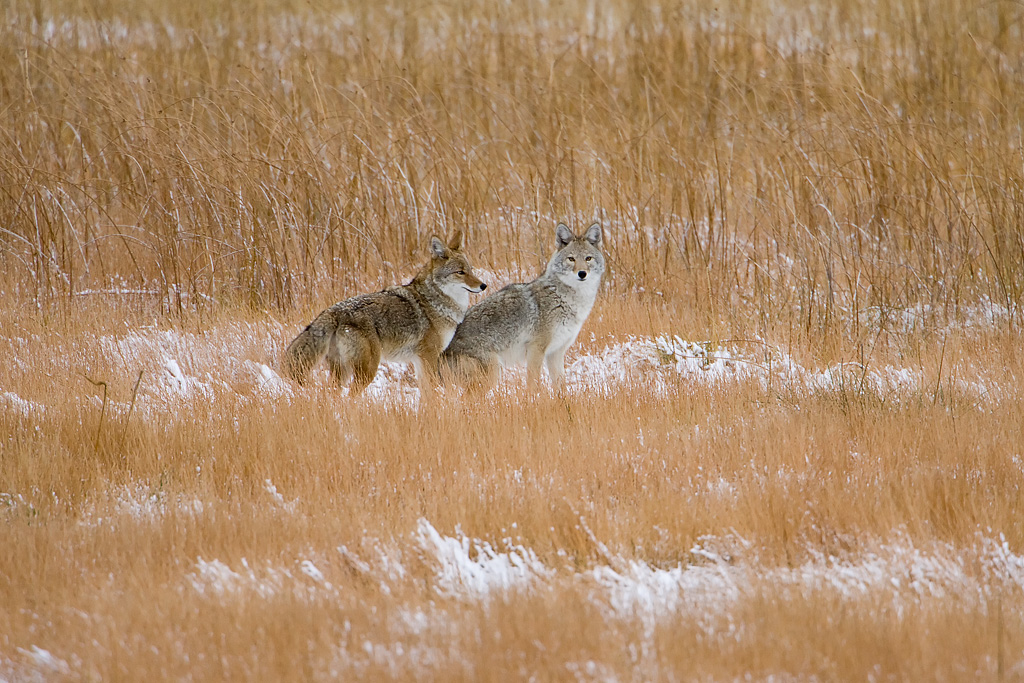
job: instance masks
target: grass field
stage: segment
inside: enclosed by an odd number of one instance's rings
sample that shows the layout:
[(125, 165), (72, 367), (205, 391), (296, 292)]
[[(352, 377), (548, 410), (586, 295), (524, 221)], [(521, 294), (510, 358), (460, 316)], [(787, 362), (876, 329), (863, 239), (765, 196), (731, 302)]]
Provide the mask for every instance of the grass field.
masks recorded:
[[(586, 2), (361, 3), (12, 0), (0, 15), (0, 680), (1024, 680), (1024, 314), (1024, 6), (1010, 2)], [(423, 404), (410, 369), (388, 364), (361, 399), (330, 386), (323, 369), (301, 389), (277, 375), (283, 347), (325, 305), (411, 278), (431, 236), (466, 230), (468, 251), (491, 288), (535, 277), (552, 251), (557, 220), (578, 229), (601, 219), (609, 268), (595, 309), (567, 358), (568, 395), (529, 394), (517, 370), (479, 401), (450, 390)]]

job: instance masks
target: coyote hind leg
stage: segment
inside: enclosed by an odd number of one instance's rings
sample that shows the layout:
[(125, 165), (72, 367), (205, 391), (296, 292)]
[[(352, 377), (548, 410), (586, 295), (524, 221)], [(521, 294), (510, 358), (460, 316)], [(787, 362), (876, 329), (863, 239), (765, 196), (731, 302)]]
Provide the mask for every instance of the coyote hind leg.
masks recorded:
[(474, 359), (476, 367), (473, 375), (466, 384), (467, 391), (470, 395), (478, 397), (483, 395), (496, 386), (498, 382), (500, 373), (500, 364), (497, 359), (490, 359), (484, 360)]
[(353, 377), (350, 387), (350, 395), (355, 396), (360, 395), (373, 380), (377, 372), (380, 362), (380, 347), (365, 339), (364, 338), (361, 351), (354, 362)]
[(352, 368), (348, 352), (348, 340), (343, 337), (344, 332), (338, 330), (329, 341), (325, 361), (328, 366), (333, 383), (340, 388), (349, 383), (352, 377)]
[(476, 396), (483, 395), (497, 384), (500, 372), (500, 364), (496, 358), (481, 358), (465, 355), (461, 355), (455, 359), (449, 362), (442, 372), (446, 380), (451, 379), (464, 388), (466, 394)]
[(359, 395), (374, 379), (379, 365), (381, 352), (380, 345), (358, 330), (349, 329), (344, 331), (339, 330), (332, 341), (326, 359), (330, 369), (332, 378), (338, 385), (348, 384), (351, 396)]

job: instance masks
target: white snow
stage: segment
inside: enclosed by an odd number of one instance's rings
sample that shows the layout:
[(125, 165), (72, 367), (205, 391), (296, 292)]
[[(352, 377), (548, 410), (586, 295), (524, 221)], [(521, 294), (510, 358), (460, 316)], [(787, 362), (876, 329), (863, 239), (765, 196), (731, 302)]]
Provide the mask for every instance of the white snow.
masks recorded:
[[(757, 339), (748, 343), (685, 339), (678, 335), (664, 334), (651, 337), (630, 336), (571, 346), (566, 371), (568, 391), (611, 396), (628, 389), (658, 397), (695, 387), (719, 389), (746, 383), (797, 397), (825, 393), (868, 394), (883, 400), (899, 401), (951, 391), (977, 405), (989, 404), (1016, 394), (1018, 381), (995, 368), (945, 366), (940, 384), (917, 368), (845, 362), (821, 368), (803, 366), (782, 350)], [(107, 335), (71, 350), (51, 370), (80, 372), (79, 364), (99, 356), (109, 365), (89, 368), (90, 375), (131, 387), (143, 373), (133, 405), (121, 394), (118, 402), (108, 398), (108, 408), (126, 415), (129, 409), (144, 417), (155, 413), (181, 414), (182, 402), (208, 403), (220, 396), (232, 396), (273, 407), (310, 391), (324, 391), (346, 398), (348, 389), (332, 387), (325, 368), (314, 368), (308, 388), (281, 377), (276, 367), (292, 329), (276, 323), (227, 323), (202, 332), (137, 328), (120, 335)], [(413, 370), (408, 364), (384, 362), (361, 399), (414, 411), (420, 404), (420, 393)], [(26, 416), (39, 415), (47, 406), (26, 400), (13, 391), (0, 392), (0, 405)], [(501, 387), (522, 387), (524, 375), (518, 368), (504, 370)], [(97, 404), (96, 392), (74, 394), (72, 399)], [(457, 397), (459, 391), (443, 392)]]
[(294, 513), (298, 504), (298, 500), (294, 499), (290, 501), (286, 501), (282, 494), (279, 493), (275, 484), (269, 479), (265, 479), (264, 483), (264, 487), (276, 505), (286, 512), (290, 513)]
[[(986, 609), (1005, 592), (1024, 590), (1024, 556), (1014, 554), (1005, 538), (978, 534), (971, 547), (935, 542), (920, 546), (899, 530), (889, 538), (863, 543), (861, 550), (832, 555), (808, 546), (805, 561), (792, 567), (762, 562), (753, 543), (737, 536), (705, 536), (690, 551), (690, 561), (663, 568), (605, 551), (602, 560), (589, 568), (577, 569), (574, 564), (545, 565), (531, 548), (505, 541), (503, 550), (496, 549), (489, 541), (469, 537), (457, 531), (453, 537), (442, 534), (426, 519), (420, 519), (411, 538), (413, 554), (419, 554), (431, 576), (427, 584), (438, 597), (486, 604), (494, 595), (513, 600), (518, 593), (546, 589), (582, 588), (610, 619), (638, 620), (648, 629), (663, 620), (684, 618), (712, 631), (744, 600), (755, 599), (767, 589), (785, 596), (812, 598), (824, 592), (846, 601), (866, 600), (886, 604), (898, 612), (933, 601), (955, 600), (966, 608)], [(283, 591), (309, 595), (309, 579), (324, 590), (332, 589), (320, 567), (308, 558), (301, 559), (298, 572), (269, 566), (256, 570), (244, 560), (237, 570), (218, 560), (199, 560), (186, 582), (199, 593), (219, 597), (246, 594), (270, 597)], [(418, 580), (403, 565), (411, 549), (399, 545), (371, 548), (372, 557), (365, 558), (341, 546), (341, 560), (365, 579), (375, 579), (391, 589)], [(406, 630), (428, 629), (432, 616), (403, 606)]]
[[(1008, 595), (1019, 595), (1024, 588), (1024, 557), (1013, 552), (1004, 537), (979, 533), (967, 547), (938, 542), (916, 542), (899, 530), (886, 538), (858, 539), (856, 549), (830, 555), (808, 544), (803, 550), (803, 560), (793, 565), (764, 561), (754, 543), (735, 534), (701, 537), (684, 561), (663, 567), (607, 549), (581, 567), (564, 553), (556, 553), (554, 562), (544, 563), (531, 548), (507, 539), (498, 544), (459, 532), (444, 535), (428, 519), (420, 519), (412, 533), (384, 545), (364, 538), (361, 553), (342, 546), (334, 557), (307, 551), (288, 566), (198, 558), (178, 589), (217, 602), (288, 599), (319, 603), (341, 601), (347, 592), (344, 583), (332, 583), (327, 577), (359, 575), (355, 581), (377, 583), (387, 611), (390, 638), (381, 642), (362, 640), (337, 649), (325, 666), (338, 673), (386, 665), (399, 677), (411, 666), (449, 663), (458, 650), (436, 648), (431, 639), (448, 632), (454, 639), (459, 632), (452, 615), (467, 604), (487, 609), (494, 598), (513, 602), (537, 593), (574, 594), (594, 605), (607, 622), (640, 629), (641, 643), (651, 643), (656, 628), (683, 621), (700, 629), (709, 639), (740, 641), (744, 636), (743, 625), (733, 616), (770, 593), (779, 600), (835, 601), (898, 614), (952, 603), (966, 610), (991, 611)], [(40, 680), (64, 672), (67, 662), (40, 648), (20, 651)], [(597, 662), (567, 662), (567, 673), (587, 679), (612, 673)], [(638, 652), (638, 666), (657, 666), (651, 653)], [(0, 677), (16, 669), (0, 661)]]
[(133, 487), (125, 486), (112, 489), (105, 499), (91, 502), (84, 507), (79, 516), (79, 524), (85, 527), (115, 526), (127, 520), (137, 523), (156, 523), (171, 515), (192, 517), (203, 514), (206, 507), (202, 500), (177, 494), (172, 495), (164, 491), (143, 485)]
[(37, 645), (32, 645), (27, 648), (17, 647), (15, 651), (17, 658), (7, 661), (0, 657), (0, 682), (37, 683), (43, 683), (54, 680), (66, 680), (77, 674), (81, 663), (79, 658), (75, 654), (68, 655), (66, 659), (53, 654), (52, 652)]
[[(495, 596), (511, 602), (534, 591), (575, 592), (596, 606), (606, 620), (639, 627), (647, 643), (658, 626), (682, 620), (701, 629), (709, 638), (740, 640), (744, 630), (732, 617), (745, 602), (757, 603), (768, 592), (782, 600), (839, 600), (846, 604), (861, 602), (873, 609), (891, 610), (894, 614), (951, 602), (968, 610), (993, 610), (1005, 596), (1024, 591), (1024, 556), (1013, 553), (1004, 537), (980, 534), (968, 548), (935, 541), (920, 545), (898, 530), (888, 538), (858, 542), (860, 549), (832, 555), (807, 546), (804, 561), (793, 566), (764, 562), (753, 543), (736, 536), (705, 536), (691, 549), (689, 561), (665, 567), (604, 551), (604, 558), (585, 568), (564, 560), (548, 566), (530, 548), (505, 540), (500, 550), (487, 540), (470, 537), (456, 530), (453, 536), (442, 534), (427, 519), (420, 519), (412, 535), (387, 547), (369, 543), (370, 558), (341, 547), (335, 561), (359, 572), (361, 580), (376, 580), (393, 589), (380, 591), (393, 617), (388, 622), (394, 639), (384, 642), (363, 641), (358, 651), (340, 648), (331, 668), (342, 672), (368, 664), (392, 666), (398, 676), (406, 666), (447, 662), (454, 652), (438, 650), (420, 639), (452, 628), (451, 606), (419, 597), (424, 588), (441, 599), (487, 606)], [(326, 579), (332, 560), (314, 553), (298, 559), (293, 567), (255, 566), (243, 559), (234, 566), (220, 560), (199, 558), (180, 588), (214, 601), (293, 598), (309, 602), (338, 600), (346, 592)], [(69, 663), (43, 649), (18, 650), (27, 662), (22, 672), (41, 680), (68, 672)], [(567, 663), (569, 673), (577, 675), (610, 673), (594, 662)], [(415, 554), (422, 559), (419, 571), (394, 570)], [(0, 675), (15, 671), (13, 664), (0, 662)]]
[(323, 575), (309, 559), (299, 561), (299, 575), (314, 579), (312, 583), (302, 580), (291, 569), (266, 566), (254, 567), (243, 557), (240, 567), (234, 568), (219, 560), (215, 559), (208, 561), (198, 557), (194, 570), (186, 576), (186, 584), (199, 594), (218, 599), (248, 598), (256, 597), (268, 600), (287, 595), (301, 600), (314, 601), (321, 591), (331, 591), (331, 585), (323, 580)]
[(525, 588), (537, 579), (546, 577), (550, 572), (537, 558), (532, 550), (519, 546), (511, 546), (504, 552), (498, 552), (487, 542), (469, 538), (463, 535), (456, 537), (442, 536), (426, 519), (420, 519), (415, 536), (415, 542), (424, 554), (432, 560), (436, 567), (434, 580), (438, 593), (444, 596), (465, 599), (484, 599), (496, 592), (504, 593), (512, 589)]
[(12, 392), (3, 392), (0, 396), (0, 406), (7, 406), (17, 413), (23, 416), (30, 416), (36, 413), (41, 413), (45, 410), (45, 406), (35, 402), (27, 400)]
[(285, 379), (267, 365), (246, 360), (243, 363), (243, 367), (254, 372), (258, 379), (256, 387), (270, 398), (279, 398), (291, 395), (292, 389)]
[(29, 649), (18, 648), (18, 652), (26, 658), (28, 662), (40, 676), (37, 680), (44, 680), (49, 676), (67, 676), (71, 674), (71, 668), (67, 661), (55, 656), (50, 652), (33, 644)]
[[(822, 369), (804, 367), (780, 349), (760, 343), (754, 344), (755, 352), (741, 350), (739, 345), (701, 341), (689, 341), (674, 335), (662, 335), (652, 338), (627, 337), (625, 341), (612, 343), (596, 353), (580, 355), (567, 369), (567, 379), (570, 389), (608, 395), (625, 387), (638, 387), (655, 396), (661, 396), (682, 386), (721, 386), (727, 383), (755, 382), (761, 387), (790, 393), (796, 396), (843, 392), (852, 395), (872, 395), (881, 399), (896, 402), (926, 395), (930, 400), (935, 390), (934, 380), (927, 380), (920, 370), (890, 365), (865, 366), (855, 362), (837, 363)], [(951, 371), (939, 388), (952, 388), (979, 404), (994, 402), (1015, 389), (1011, 378), (996, 379), (990, 376), (978, 376), (969, 382)]]
[[(300, 569), (302, 573), (318, 583), (325, 583), (325, 577), (312, 561), (308, 559), (303, 559), (300, 564)], [(331, 586), (328, 582), (327, 587)]]

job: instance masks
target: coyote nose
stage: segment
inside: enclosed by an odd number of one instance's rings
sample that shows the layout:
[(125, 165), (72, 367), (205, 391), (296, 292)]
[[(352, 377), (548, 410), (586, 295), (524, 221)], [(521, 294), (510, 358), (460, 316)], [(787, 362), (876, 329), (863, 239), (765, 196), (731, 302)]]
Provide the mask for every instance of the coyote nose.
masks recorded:
[(487, 287), (486, 283), (481, 282), (480, 287), (480, 291), (484, 291)]
[(578, 272), (578, 277), (581, 281), (582, 280), (586, 279), (587, 275), (586, 271), (581, 270), (579, 271)]

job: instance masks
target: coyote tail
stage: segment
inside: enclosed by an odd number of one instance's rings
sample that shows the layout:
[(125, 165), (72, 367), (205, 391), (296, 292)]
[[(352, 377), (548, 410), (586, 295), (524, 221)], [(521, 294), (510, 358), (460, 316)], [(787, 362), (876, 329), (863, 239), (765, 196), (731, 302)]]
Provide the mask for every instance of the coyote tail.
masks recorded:
[(284, 355), (283, 362), (283, 370), (285, 375), (302, 384), (311, 369), (323, 358), (327, 351), (329, 342), (335, 330), (324, 324), (323, 320), (317, 319), (307, 326), (289, 345)]

